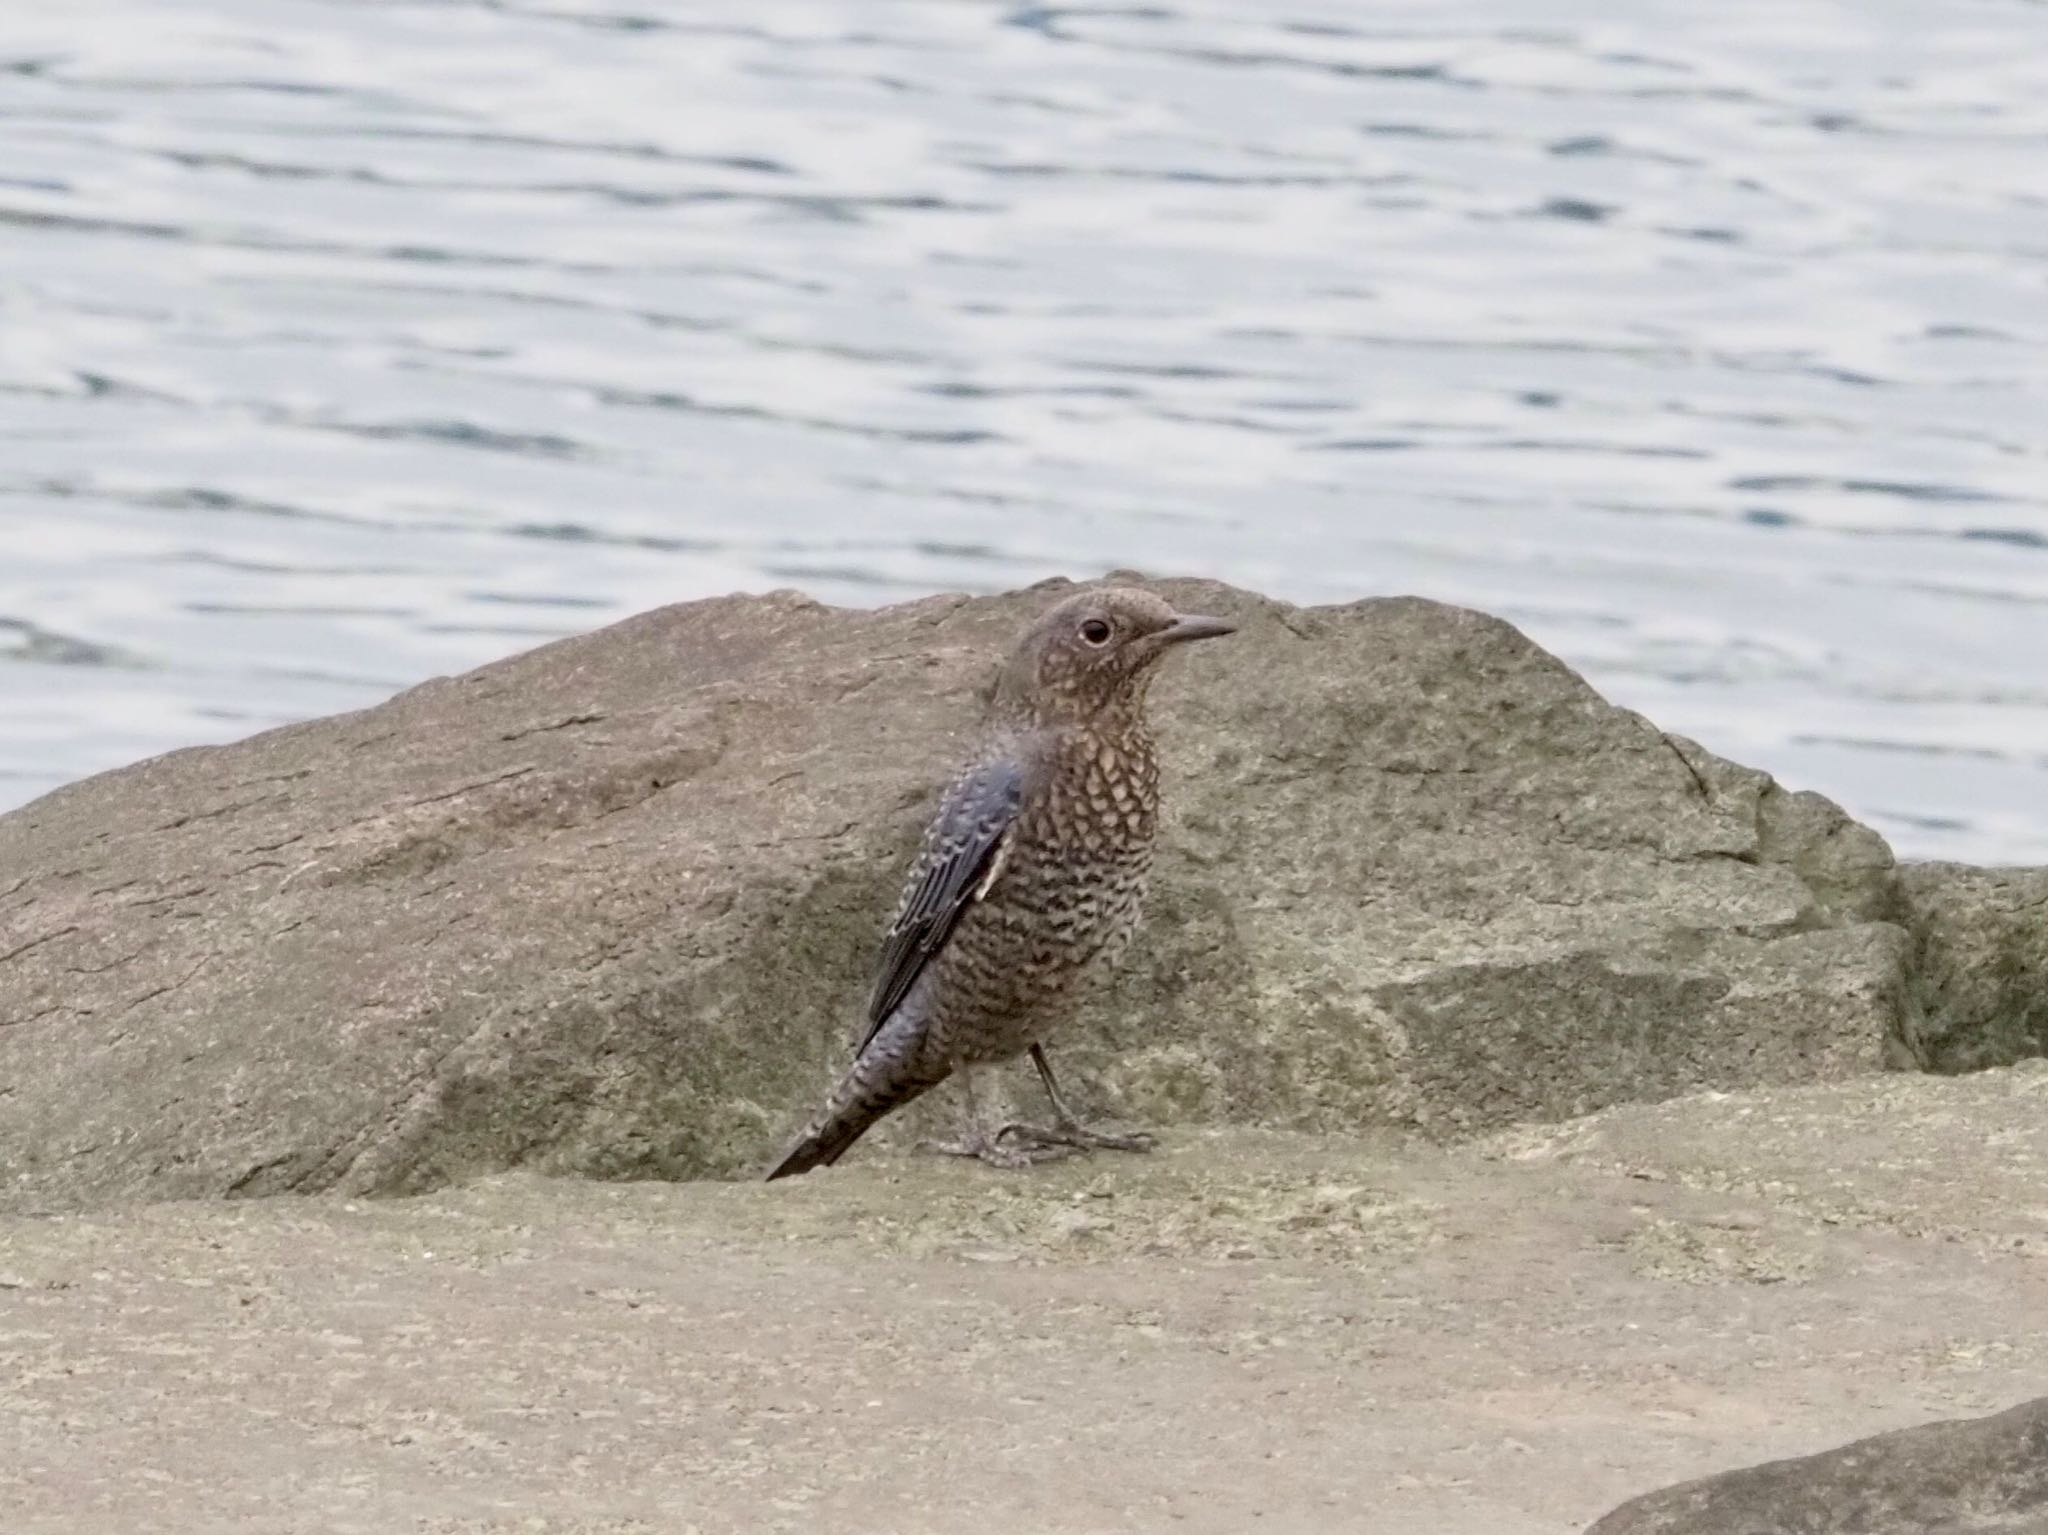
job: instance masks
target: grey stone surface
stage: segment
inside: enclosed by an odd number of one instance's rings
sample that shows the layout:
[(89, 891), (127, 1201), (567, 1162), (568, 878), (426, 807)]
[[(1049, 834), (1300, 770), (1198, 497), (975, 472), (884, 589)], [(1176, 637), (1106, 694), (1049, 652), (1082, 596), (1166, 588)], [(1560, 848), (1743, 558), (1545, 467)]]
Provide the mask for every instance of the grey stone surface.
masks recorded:
[[(1057, 1164), (1022, 1177), (883, 1150), (785, 1184), (596, 1184), (509, 1174), (414, 1198), (173, 1202), (47, 1218), (0, 1217), (0, 1491), (7, 1535), (204, 1531), (212, 1535), (780, 1535), (951, 1535), (992, 1526), (1051, 1535), (1174, 1530), (1196, 1535), (1570, 1535), (1643, 1490), (1935, 1419), (1982, 1415), (2037, 1395), (2048, 1376), (2048, 1262), (2009, 1236), (2041, 1221), (2038, 1177), (1997, 1180), (1923, 1224), (1899, 1218), (1987, 1156), (2038, 1171), (2048, 1159), (2048, 1068), (1955, 1078), (1906, 1073), (1604, 1111), (1581, 1139), (1567, 1126), (1530, 1130), (1555, 1145), (1226, 1129), (1172, 1131), (1154, 1155)], [(1995, 1492), (2001, 1459), (1950, 1457), (1934, 1468), (1974, 1496)], [(1903, 1461), (1872, 1468), (1871, 1485), (1898, 1488)]]
[(2039, 1535), (2048, 1529), (2048, 1397), (1988, 1417), (1932, 1423), (1872, 1437), (1820, 1454), (1737, 1470), (1637, 1498), (1597, 1522), (1587, 1535)]
[[(928, 799), (976, 718), (975, 692), (1022, 625), (1060, 593), (1044, 588), (999, 598), (934, 598), (877, 612), (831, 610), (789, 593), (679, 605), (409, 692), (382, 707), (171, 756), (78, 784), (0, 819), (0, 1202), (32, 1210), (124, 1197), (418, 1189), (512, 1164), (608, 1177), (724, 1174), (751, 1168), (803, 1119), (848, 1045), (877, 937)], [(1384, 1125), (1449, 1137), (1705, 1088), (1831, 1080), (1913, 1060), (1922, 996), (1886, 845), (1815, 794), (1793, 794), (1613, 706), (1505, 622), (1411, 598), (1302, 610), (1201, 582), (1162, 584), (1181, 606), (1238, 617), (1241, 634), (1161, 682), (1167, 808), (1148, 930), (1064, 1050), (1083, 1099), (1146, 1121), (1341, 1130)]]
[(2048, 1258), (2048, 1212), (2039, 1195), (2048, 1184), (2048, 1060), (2032, 1059), (2003, 1070), (1988, 1070), (1934, 1086), (1920, 1074), (1897, 1073), (1781, 1094), (1699, 1096), (1663, 1103), (1618, 1106), (1565, 1124), (1516, 1126), (1478, 1140), (1480, 1153), (1506, 1163), (1557, 1163), (1708, 1192), (1750, 1194), (1809, 1221), (1886, 1228), (1903, 1234)]

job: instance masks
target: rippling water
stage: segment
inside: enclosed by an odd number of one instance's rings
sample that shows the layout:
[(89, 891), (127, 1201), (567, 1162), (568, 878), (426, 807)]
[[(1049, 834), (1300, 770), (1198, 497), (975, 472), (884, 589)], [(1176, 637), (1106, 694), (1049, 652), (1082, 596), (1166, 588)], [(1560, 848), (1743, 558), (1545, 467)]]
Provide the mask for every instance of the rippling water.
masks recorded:
[(786, 584), (850, 604), (1131, 566), (1213, 574), (1303, 601), (1410, 590), (1502, 612), (1658, 721), (1842, 800), (1909, 853), (2048, 862), (2048, 7), (2036, 0), (1761, 0), (1107, 5), (421, 0), (70, 0), (8, 7), (0, 53), (0, 804), (141, 754), (372, 701), (407, 683), (679, 597)]

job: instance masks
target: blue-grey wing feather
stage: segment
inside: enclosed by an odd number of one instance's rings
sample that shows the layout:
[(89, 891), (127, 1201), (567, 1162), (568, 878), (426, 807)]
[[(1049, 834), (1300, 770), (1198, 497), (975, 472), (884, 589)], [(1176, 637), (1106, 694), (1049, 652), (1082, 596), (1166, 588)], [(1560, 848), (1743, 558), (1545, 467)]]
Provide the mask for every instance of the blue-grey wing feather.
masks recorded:
[(927, 964), (938, 954), (988, 875), (1015, 820), (1024, 795), (1025, 769), (1016, 758), (1002, 755), (970, 766), (949, 784), (910, 871), (897, 913), (885, 938), (861, 1050), (904, 999)]

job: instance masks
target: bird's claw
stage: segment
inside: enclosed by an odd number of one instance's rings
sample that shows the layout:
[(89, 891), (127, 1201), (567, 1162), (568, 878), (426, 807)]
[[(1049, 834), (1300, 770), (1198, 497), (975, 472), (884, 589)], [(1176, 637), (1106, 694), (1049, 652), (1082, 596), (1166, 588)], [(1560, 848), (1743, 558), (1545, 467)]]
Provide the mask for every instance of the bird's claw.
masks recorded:
[(1156, 1145), (1156, 1138), (1146, 1131), (1113, 1132), (1096, 1130), (1076, 1123), (1047, 1127), (1021, 1122), (1002, 1124), (993, 1137), (999, 1143), (1007, 1137), (1015, 1137), (1021, 1147), (1042, 1150), (1065, 1148), (1071, 1151), (1084, 1151), (1100, 1149), (1142, 1153), (1152, 1151)]
[(925, 1140), (917, 1143), (917, 1150), (936, 1154), (977, 1159), (988, 1165), (1007, 1170), (1018, 1170), (1075, 1154), (1077, 1146), (1053, 1143), (1011, 1147), (1000, 1144), (1002, 1131), (992, 1136), (967, 1137), (956, 1140)]

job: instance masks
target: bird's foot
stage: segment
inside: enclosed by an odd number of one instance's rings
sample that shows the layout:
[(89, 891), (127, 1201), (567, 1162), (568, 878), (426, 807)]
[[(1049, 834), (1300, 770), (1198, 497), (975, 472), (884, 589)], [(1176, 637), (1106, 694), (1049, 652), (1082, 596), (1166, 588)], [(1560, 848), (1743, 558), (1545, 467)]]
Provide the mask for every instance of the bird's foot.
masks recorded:
[(1003, 1131), (998, 1131), (995, 1135), (975, 1134), (948, 1140), (931, 1139), (919, 1142), (916, 1149), (922, 1152), (977, 1159), (988, 1165), (1008, 1170), (1016, 1170), (1073, 1155), (1078, 1147), (1062, 1143), (1050, 1143), (1009, 1146), (1001, 1144)]
[(1154, 1150), (1156, 1138), (1146, 1131), (1113, 1132), (1094, 1129), (1074, 1121), (1067, 1121), (1050, 1127), (1018, 1122), (1005, 1123), (994, 1133), (996, 1142), (1013, 1137), (1019, 1150), (1043, 1150), (1055, 1148), (1083, 1151), (1100, 1149), (1142, 1153)]

